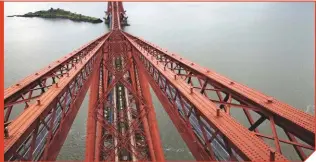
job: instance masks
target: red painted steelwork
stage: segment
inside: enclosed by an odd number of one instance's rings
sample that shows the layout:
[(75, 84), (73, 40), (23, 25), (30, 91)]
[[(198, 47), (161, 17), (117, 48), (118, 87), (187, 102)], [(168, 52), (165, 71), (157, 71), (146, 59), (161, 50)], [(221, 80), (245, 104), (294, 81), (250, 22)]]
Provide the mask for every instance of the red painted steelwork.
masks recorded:
[(124, 13), (124, 9), (123, 4), (121, 1), (116, 3), (118, 3), (118, 13)]
[[(31, 159), (54, 160), (57, 156), (60, 149), (67, 135), (71, 125), (83, 100), (86, 91), (90, 83), (90, 75), (92, 70), (99, 61), (100, 63), (101, 54), (99, 49), (104, 45), (105, 40), (98, 41), (98, 45), (82, 58), (82, 61), (68, 71), (68, 76), (62, 78), (44, 94), (38, 98), (37, 104), (30, 105), (30, 107), (24, 111), (21, 115), (8, 126), (9, 137), (4, 140), (5, 159), (17, 159), (26, 160)], [(33, 138), (37, 140), (37, 133), (32, 133), (38, 130), (48, 132), (48, 134), (45, 138), (44, 143), (44, 154), (36, 152), (36, 157), (26, 155), (29, 148), (27, 143)], [(58, 118), (54, 115), (58, 109)], [(34, 147), (34, 143), (30, 146)], [(51, 128), (53, 123), (53, 129)], [(30, 149), (34, 151), (34, 148)], [(46, 123), (48, 121), (51, 123)]]
[(112, 3), (113, 2), (109, 1), (107, 7), (107, 11), (105, 12), (110, 13), (112, 12)]
[(111, 29), (114, 30), (121, 30), (121, 26), (119, 14), (119, 8), (118, 3), (120, 2), (111, 2), (112, 4), (112, 24), (111, 22), (112, 26)]
[[(147, 143), (149, 150), (150, 156), (152, 161), (156, 161), (156, 157), (155, 152), (153, 148), (153, 142), (150, 134), (150, 130), (148, 125), (148, 121), (146, 116), (145, 113), (144, 106), (140, 105), (140, 103), (139, 102), (135, 102), (136, 106), (139, 107), (141, 113), (142, 118), (141, 119), (143, 124), (144, 132), (144, 133), (146, 137)], [(133, 85), (133, 89), (136, 90), (138, 95), (141, 96), (142, 96), (141, 88), (140, 85), (138, 77), (139, 75), (137, 72), (135, 63), (133, 61), (131, 52), (129, 52), (128, 55), (129, 59), (129, 63), (131, 64), (130, 72), (132, 85)], [(132, 49), (131, 50), (132, 52)]]
[[(136, 60), (139, 59), (136, 65), (142, 65), (145, 70), (149, 73), (148, 75), (149, 82), (152, 86), (156, 84), (160, 85), (162, 81), (158, 78), (164, 77), (165, 86), (169, 86), (169, 88), (165, 88), (164, 93), (173, 93), (171, 89), (175, 89), (176, 93), (174, 97), (170, 98), (171, 101), (174, 105), (176, 96), (181, 96), (182, 102), (185, 98), (185, 102), (194, 107), (194, 112), (199, 114), (208, 125), (218, 130), (222, 136), (226, 138), (235, 150), (244, 160), (270, 160), (270, 151), (269, 147), (265, 144), (260, 139), (250, 132), (248, 131), (228, 115), (222, 112), (218, 118), (216, 105), (211, 102), (204, 97), (200, 94), (195, 91), (191, 92), (190, 88), (182, 79), (178, 79), (171, 70), (164, 68), (164, 65), (160, 63), (156, 58), (150, 56), (148, 52), (140, 48), (132, 39), (128, 38), (128, 39), (138, 53), (134, 56)], [(277, 153), (275, 155), (277, 160), (286, 160), (281, 154)], [(208, 143), (208, 139), (202, 139), (198, 142), (204, 143)], [(207, 126), (203, 122), (203, 125), (199, 125), (205, 129)], [(206, 150), (210, 151), (207, 147)], [(186, 118), (181, 118), (184, 120)]]
[(4, 90), (5, 119), (4, 121), (5, 123), (14, 120), (14, 117), (10, 117), (12, 109), (16, 108), (23, 110), (22, 105), (25, 109), (35, 102), (30, 102), (32, 101), (45, 93), (54, 83), (58, 83), (61, 78), (67, 75), (68, 72), (77, 64), (81, 62), (82, 58), (84, 58), (90, 51), (96, 47), (99, 42), (109, 35), (109, 33), (104, 35), (92, 41), (67, 55), (39, 71), (27, 77), (20, 81), (16, 84)]
[[(159, 87), (155, 84), (151, 84), (151, 86), (156, 94), (158, 98), (161, 102), (166, 111), (169, 115), (174, 124), (178, 130), (178, 131), (188, 146), (196, 160), (201, 161), (207, 161), (211, 160), (207, 152), (206, 152), (201, 144), (197, 142), (198, 140), (194, 135), (192, 129), (188, 129), (188, 123), (182, 120), (178, 113), (174, 108), (173, 110), (173, 105), (169, 103), (168, 99), (161, 91)], [(140, 63), (135, 64), (138, 65), (138, 69), (143, 73), (141, 74), (146, 74), (146, 73), (143, 68), (139, 65)], [(134, 59), (138, 61), (135, 62), (139, 62), (137, 59)]]
[[(108, 81), (107, 83), (108, 77), (108, 72), (104, 66), (103, 65), (104, 60), (102, 60), (100, 67), (99, 67), (101, 71), (100, 70), (102, 78), (100, 79), (99, 88), (99, 96), (103, 96), (105, 91), (106, 90), (108, 86)], [(99, 122), (97, 122), (96, 138), (95, 151), (95, 160), (96, 162), (100, 161), (101, 153), (101, 148), (99, 144), (103, 142), (102, 139), (102, 124)], [(103, 116), (104, 116), (104, 112), (103, 109), (102, 109), (97, 110), (100, 111), (97, 113)], [(104, 58), (105, 60), (107, 57), (108, 51), (106, 51)]]
[(92, 81), (90, 89), (89, 101), (88, 114), (87, 126), (86, 141), (86, 150), (85, 155), (86, 161), (94, 161), (95, 159), (94, 155), (95, 157), (96, 133), (96, 126), (95, 113), (94, 115), (95, 109), (95, 104), (97, 101), (99, 97), (99, 90), (100, 70), (100, 65), (98, 65), (98, 67), (93, 72), (92, 77)]
[[(166, 68), (171, 70), (176, 75), (183, 80), (190, 86), (194, 88), (194, 91), (198, 91), (217, 105), (217, 107), (228, 114), (230, 114), (230, 109), (235, 108), (242, 109), (250, 125), (249, 130), (258, 132), (258, 126), (263, 123), (263, 121), (270, 122), (270, 127), (273, 134), (273, 138), (277, 152), (281, 153), (280, 140), (284, 140), (285, 136), (280, 136), (276, 131), (276, 126), (281, 127), (286, 134), (291, 133), (293, 137), (288, 139), (293, 142), (296, 141), (296, 138), (301, 140), (308, 144), (310, 147), (314, 147), (315, 132), (314, 128), (315, 126), (313, 116), (306, 113), (279, 101), (231, 80), (218, 74), (213, 71), (204, 68), (170, 52), (137, 37), (135, 37), (127, 33), (124, 33), (129, 37), (135, 41), (136, 45), (153, 57)], [(299, 150), (297, 146), (293, 145), (299, 157), (303, 160), (306, 156), (304, 152)], [(261, 117), (256, 122), (251, 114), (256, 114)]]
[[(165, 161), (155, 113), (149, 89), (150, 84), (172, 121), (195, 158), (200, 161), (220, 160), (239, 161), (287, 161), (281, 143), (292, 145), (298, 157), (304, 160), (308, 157), (304, 149), (314, 150), (315, 134), (314, 117), (277, 100), (236, 82), (139, 38), (126, 33), (121, 30), (121, 24), (126, 25), (127, 20), (122, 2), (108, 2), (107, 15), (112, 15), (105, 19), (111, 20), (111, 32), (103, 35), (50, 65), (34, 74), (27, 77), (15, 85), (6, 89), (4, 93), (5, 117), (4, 124), (6, 128), (4, 144), (4, 152), (5, 160), (55, 160), (64, 142), (89, 87), (90, 91), (86, 144), (86, 161)], [(10, 111), (22, 107), (20, 115), (15, 118)], [(239, 110), (244, 114), (244, 118), (234, 116), (233, 110)], [(274, 147), (269, 146), (263, 139), (273, 140)], [(271, 129), (270, 135), (262, 131), (262, 127)], [(241, 119), (248, 123), (236, 122)], [(279, 134), (282, 129), (285, 135)]]
[[(143, 96), (145, 101), (147, 105), (147, 111), (148, 115), (147, 118), (148, 124), (150, 128), (150, 132), (153, 145), (153, 147), (155, 154), (156, 160), (161, 162), (164, 161), (164, 154), (162, 149), (160, 137), (158, 129), (158, 125), (156, 120), (156, 116), (152, 101), (148, 83), (147, 79), (143, 76), (145, 75), (138, 75), (140, 85)], [(143, 74), (144, 71), (138, 71), (142, 74)]]
[[(128, 52), (129, 46), (120, 31), (113, 31), (109, 38), (108, 49), (108, 55), (103, 60), (102, 65), (108, 72), (108, 79), (102, 82), (108, 82), (108, 88), (103, 91), (105, 92), (99, 91), (103, 95), (92, 97), (98, 99), (95, 101), (91, 99), (90, 104), (95, 103), (90, 107), (93, 111), (89, 123), (97, 122), (102, 128), (100, 140), (105, 142), (98, 143), (94, 146), (94, 139), (96, 135), (94, 130), (90, 134), (89, 129), (96, 129), (94, 124), (89, 124), (88, 128), (87, 139), (91, 140), (89, 143), (87, 140), (87, 151), (90, 155), (87, 154), (87, 160), (99, 159), (100, 161), (105, 160), (112, 160), (116, 161), (121, 160), (147, 160), (158, 159), (163, 160), (164, 156), (157, 157), (159, 149), (157, 149), (157, 144), (150, 148), (146, 141), (149, 143), (154, 143), (153, 139), (158, 139), (160, 142), (159, 134), (155, 136), (149, 136), (144, 132), (154, 132), (158, 133), (157, 127), (146, 127), (146, 123), (143, 123), (148, 113), (149, 106), (143, 101), (142, 97), (144, 96), (141, 91), (136, 90), (138, 80), (136, 74), (131, 70), (134, 65), (133, 64), (128, 57)], [(91, 154), (95, 151), (88, 150), (88, 148), (95, 148), (95, 147), (100, 148), (100, 153), (96, 154)], [(158, 147), (160, 146), (160, 151), (163, 152), (160, 144)], [(100, 157), (94, 157), (94, 155), (100, 155)], [(107, 113), (102, 115), (101, 115), (103, 111)], [(153, 153), (157, 156), (152, 157)], [(147, 131), (143, 129), (148, 129)]]

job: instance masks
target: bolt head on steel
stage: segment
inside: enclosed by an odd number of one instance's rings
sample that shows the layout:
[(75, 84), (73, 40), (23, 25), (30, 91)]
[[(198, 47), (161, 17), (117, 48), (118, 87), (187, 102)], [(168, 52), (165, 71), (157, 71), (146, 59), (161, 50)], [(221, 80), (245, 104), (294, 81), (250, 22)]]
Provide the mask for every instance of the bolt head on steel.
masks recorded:
[(20, 86), (19, 82), (18, 84), (17, 82), (16, 86)]
[(191, 63), (192, 67), (194, 64), (195, 63)]
[(232, 81), (231, 80), (229, 84), (232, 85), (235, 83)]
[(5, 138), (8, 138), (9, 136), (9, 132), (7, 127), (5, 127), (4, 130), (4, 134)]
[(219, 117), (220, 115), (220, 109), (218, 107), (216, 110), (216, 116)]
[(274, 97), (270, 97), (267, 99), (267, 103), (272, 103), (274, 99), (272, 98)]
[(38, 73), (35, 73), (35, 75), (38, 75)]
[(37, 105), (41, 105), (41, 101), (38, 99), (37, 101)]
[(275, 161), (275, 153), (276, 153), (275, 149), (271, 148), (270, 149), (270, 161)]

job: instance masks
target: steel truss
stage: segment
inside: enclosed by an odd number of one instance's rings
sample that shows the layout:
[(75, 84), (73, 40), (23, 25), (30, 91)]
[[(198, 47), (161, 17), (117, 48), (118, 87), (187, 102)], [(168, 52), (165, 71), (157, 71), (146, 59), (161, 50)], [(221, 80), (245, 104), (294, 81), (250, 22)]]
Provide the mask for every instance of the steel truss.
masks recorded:
[[(105, 37), (100, 38), (92, 43), (97, 45), (89, 51), (85, 51), (85, 55), (80, 58), (79, 62), (71, 66), (63, 77), (59, 78), (58, 81), (51, 85), (49, 89), (39, 97), (37, 98), (36, 102), (31, 105), (25, 110), (5, 128), (7, 130), (4, 142), (5, 158), (7, 160), (40, 160), (38, 159), (55, 160), (63, 143), (66, 138), (73, 121), (78, 111), (88, 89), (90, 84), (93, 71), (101, 61), (102, 57), (102, 47), (106, 44)], [(44, 73), (40, 77), (32, 78), (33, 82), (25, 84), (29, 82), (22, 82), (21, 86), (27, 87), (33, 83), (43, 78), (44, 74), (49, 74), (53, 71), (46, 72), (40, 71)], [(73, 61), (58, 61), (63, 63), (61, 66), (53, 65), (59, 67)], [(11, 96), (19, 96), (20, 91)], [(76, 55), (73, 52), (71, 56)], [(30, 79), (24, 79), (28, 81)]]
[[(154, 112), (151, 101), (144, 97), (144, 90), (140, 88), (140, 82), (138, 74), (135, 70), (134, 62), (131, 59), (131, 54), (128, 50), (130, 47), (120, 31), (113, 31), (109, 38), (108, 48), (109, 50), (101, 65), (99, 78), (91, 91), (95, 96), (91, 97), (90, 103), (96, 103), (89, 107), (89, 115), (87, 129), (87, 139), (86, 160), (102, 160), (111, 161), (126, 160), (130, 161), (139, 160), (148, 160), (161, 159), (163, 155), (159, 136), (157, 136), (158, 130), (156, 122), (153, 118), (148, 119)], [(99, 125), (99, 137), (96, 134), (96, 124)], [(99, 138), (99, 142), (94, 141), (96, 137)]]
[(218, 160), (233, 161), (288, 161), (284, 151), (284, 144), (291, 145), (299, 157), (304, 161), (314, 148), (315, 134), (314, 117), (286, 104), (227, 78), (213, 71), (209, 70), (140, 38), (121, 31), (121, 26), (125, 13), (122, 2), (108, 2), (108, 9), (106, 13), (110, 20), (111, 32), (105, 34), (14, 85), (6, 89), (4, 93), (5, 117), (4, 124), (5, 130), (4, 151), (5, 160), (55, 160), (65, 140), (88, 89), (90, 88), (87, 129), (85, 161), (165, 161), (155, 113), (149, 88), (149, 84), (195, 158), (200, 161)]
[[(231, 115), (231, 109), (241, 109), (247, 122), (243, 122), (244, 126), (248, 127), (248, 130), (253, 132), (256, 136), (274, 141), (276, 153), (282, 153), (282, 148), (280, 143), (284, 143), (293, 146), (298, 156), (303, 160), (307, 158), (306, 151), (304, 152), (301, 148), (312, 150), (314, 150), (315, 135), (314, 132), (314, 117), (297, 109), (243, 85), (235, 82), (208, 69), (202, 67), (179, 56), (173, 53), (171, 53), (151, 43), (129, 34), (125, 33), (135, 45), (141, 51), (145, 52), (159, 62), (156, 63), (163, 65), (164, 68), (169, 70), (178, 78), (184, 81), (190, 87), (191, 91), (201, 94), (212, 102), (219, 110)], [(266, 125), (260, 128), (264, 129), (270, 129), (272, 132), (272, 136), (261, 133), (258, 128), (262, 125)], [(246, 121), (237, 116), (232, 116), (239, 121)]]

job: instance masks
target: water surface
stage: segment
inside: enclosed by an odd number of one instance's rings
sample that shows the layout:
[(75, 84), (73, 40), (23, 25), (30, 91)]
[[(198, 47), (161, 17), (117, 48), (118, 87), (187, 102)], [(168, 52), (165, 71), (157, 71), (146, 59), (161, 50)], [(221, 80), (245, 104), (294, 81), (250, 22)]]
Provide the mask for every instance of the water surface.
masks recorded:
[[(191, 3), (160, 3), (156, 2), (146, 3), (124, 3), (131, 26), (127, 26), (124, 30), (130, 33), (141, 37), (171, 51), (179, 54), (186, 58), (218, 72), (236, 81), (267, 94), (309, 113), (313, 113), (314, 97), (314, 34), (314, 3)], [(5, 87), (12, 85), (26, 76), (36, 71), (102, 34), (110, 30), (103, 24), (78, 23), (68, 20), (56, 19), (52, 20), (37, 18), (5, 18), (5, 70), (4, 79)], [(5, 15), (22, 14), (39, 10), (46, 10), (51, 7), (64, 9), (90, 16), (103, 18), (107, 3), (39, 3), (31, 2), (25, 3), (5, 2)], [(189, 160), (193, 158), (172, 123), (155, 96), (153, 96), (162, 140), (166, 158), (170, 160)], [(58, 158), (60, 160), (84, 160), (87, 108), (87, 97), (77, 116), (70, 132)], [(297, 159), (297, 157), (289, 155), (293, 159)]]

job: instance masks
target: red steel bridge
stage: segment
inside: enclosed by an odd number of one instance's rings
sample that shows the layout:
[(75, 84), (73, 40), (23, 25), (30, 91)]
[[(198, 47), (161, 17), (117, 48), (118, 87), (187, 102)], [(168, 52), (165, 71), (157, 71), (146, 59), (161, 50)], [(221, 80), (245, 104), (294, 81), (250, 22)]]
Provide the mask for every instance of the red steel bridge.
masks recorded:
[[(155, 113), (150, 91), (151, 87), (194, 157), (197, 161), (289, 161), (292, 155), (304, 160), (315, 150), (315, 124), (314, 117), (274, 98), (268, 96), (225, 77), (145, 40), (122, 31), (122, 24), (126, 24), (126, 17), (122, 2), (108, 2), (106, 15), (111, 31), (101, 36), (59, 59), (41, 70), (25, 78), (4, 91), (4, 156), (6, 161), (25, 160), (56, 160), (56, 159), (88, 90), (90, 91), (88, 112), (85, 161), (165, 161)], [(241, 115), (235, 116), (230, 110), (239, 109)], [(292, 149), (292, 153), (286, 153), (286, 149)]]

